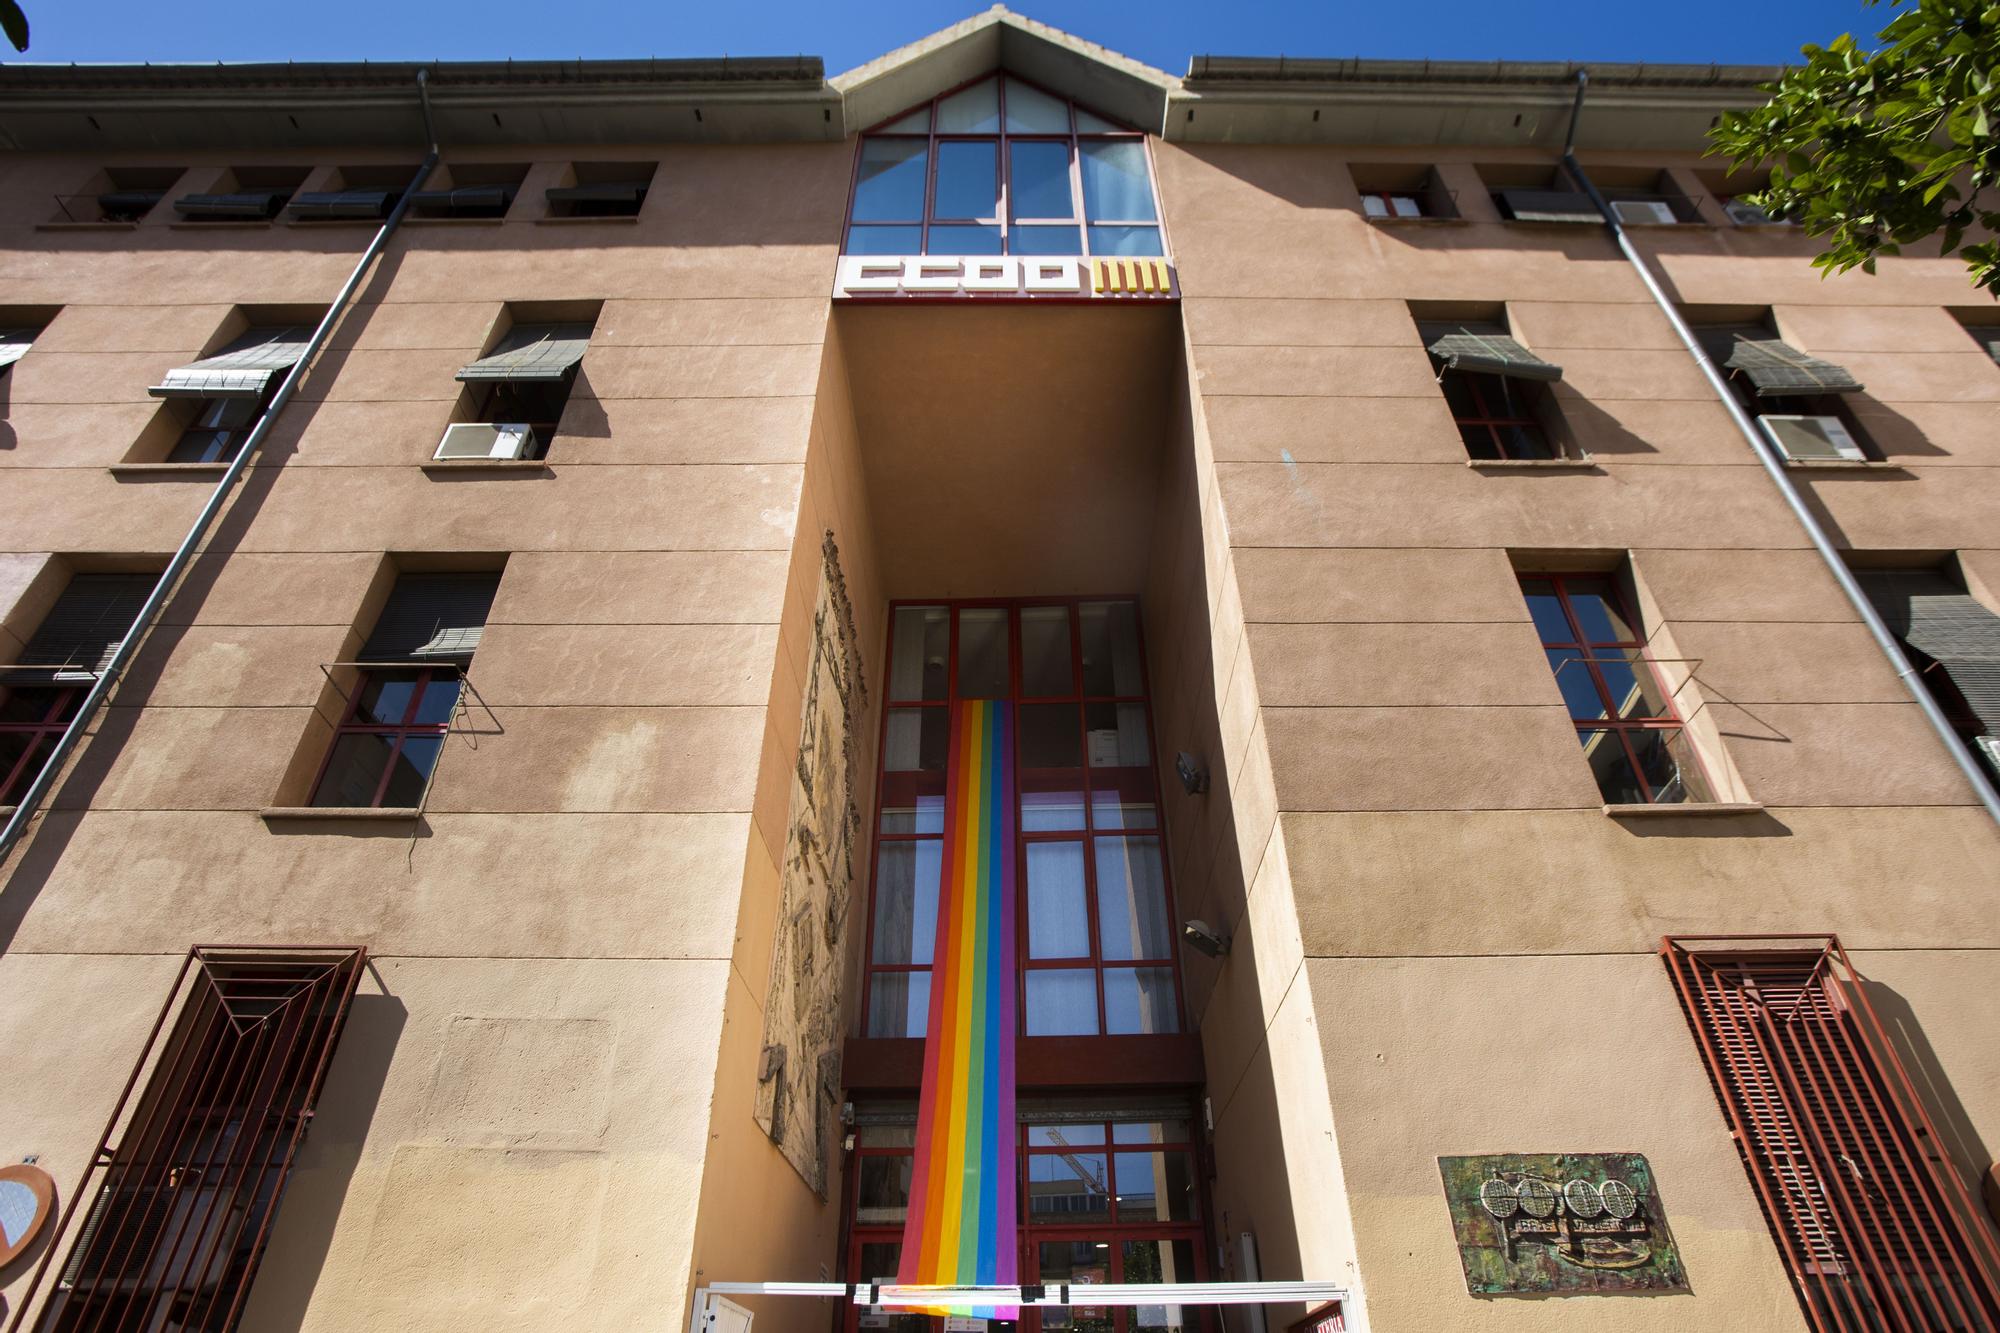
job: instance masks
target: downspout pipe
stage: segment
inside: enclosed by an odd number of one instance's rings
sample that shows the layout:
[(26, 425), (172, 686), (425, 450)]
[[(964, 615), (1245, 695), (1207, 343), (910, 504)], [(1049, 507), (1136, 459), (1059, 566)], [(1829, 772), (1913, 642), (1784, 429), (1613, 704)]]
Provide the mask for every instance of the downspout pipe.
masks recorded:
[(423, 186), (440, 157), (428, 95), (427, 70), (419, 70), (416, 79), (428, 149), (418, 172), (387, 217), (314, 330), (300, 359), (292, 366), (190, 527), (118, 646), (0, 832), (0, 862), (10, 854), (59, 775), (67, 759), (128, 666), (221, 511), (230, 492), (269, 433), (365, 277), (406, 214), (412, 193)]
[(1617, 215), (1576, 160), (1573, 147), (1588, 84), (1588, 71), (1578, 70), (1573, 107), (1562, 152), (1562, 165), (1598, 210), (1611, 235), (1711, 387), (1861, 620), (1995, 822), (2000, 824), (2000, 795), (1968, 744), (1957, 734), (1898, 642), (1805, 501), (1777, 453), (1734, 394), (1623, 227)]

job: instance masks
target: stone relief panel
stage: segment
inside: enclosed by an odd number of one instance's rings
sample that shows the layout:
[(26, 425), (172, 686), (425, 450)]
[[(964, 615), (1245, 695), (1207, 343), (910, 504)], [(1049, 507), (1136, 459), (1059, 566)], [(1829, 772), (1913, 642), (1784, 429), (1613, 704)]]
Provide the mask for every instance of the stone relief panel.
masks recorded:
[(858, 639), (836, 544), (829, 530), (823, 539), (821, 580), (814, 613), (798, 755), (793, 774), (786, 847), (781, 873), (779, 910), (766, 1003), (754, 1117), (808, 1184), (824, 1197), (827, 1190), (829, 1146), (840, 1088), (840, 1025), (844, 930), (855, 877), (861, 829), (857, 804), (859, 750), (853, 731), (867, 711)]

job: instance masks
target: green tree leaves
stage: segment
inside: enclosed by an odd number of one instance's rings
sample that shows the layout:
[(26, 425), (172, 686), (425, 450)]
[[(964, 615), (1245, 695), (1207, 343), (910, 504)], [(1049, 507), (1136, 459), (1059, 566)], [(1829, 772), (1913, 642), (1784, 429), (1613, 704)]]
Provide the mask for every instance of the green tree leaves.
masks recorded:
[(1749, 200), (1775, 215), (1794, 221), (1828, 246), (1813, 262), (1828, 274), (1858, 267), (1873, 273), (1877, 258), (1935, 237), (1943, 254), (1957, 254), (1966, 262), (1974, 285), (2000, 296), (2000, 247), (1990, 240), (1960, 247), (1969, 228), (2000, 234), (1994, 192), (2000, 185), (2000, 0), (1891, 0), (1900, 11), (1880, 34), (1881, 48), (1870, 54), (1847, 34), (1826, 45), (1803, 47), (1804, 62), (1767, 87), (1772, 101), (1754, 111), (1726, 113), (1710, 136), (1714, 149), (1744, 170), (1771, 164), (1771, 184)]

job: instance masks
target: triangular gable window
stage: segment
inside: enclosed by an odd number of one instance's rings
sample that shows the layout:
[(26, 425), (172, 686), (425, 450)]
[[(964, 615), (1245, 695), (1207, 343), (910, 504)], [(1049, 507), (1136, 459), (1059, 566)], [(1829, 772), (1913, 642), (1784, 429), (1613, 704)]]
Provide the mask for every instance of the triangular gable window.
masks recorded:
[(1019, 78), (995, 73), (904, 113), (861, 136), (845, 253), (859, 255), (1161, 256), (1165, 253), (1145, 136)]

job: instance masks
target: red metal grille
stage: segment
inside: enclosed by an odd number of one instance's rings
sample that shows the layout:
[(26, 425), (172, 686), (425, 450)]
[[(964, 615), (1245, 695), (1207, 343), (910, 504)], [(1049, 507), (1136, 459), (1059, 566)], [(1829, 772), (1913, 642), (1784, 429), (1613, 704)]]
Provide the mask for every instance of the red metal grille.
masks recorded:
[(74, 1193), (10, 1330), (21, 1330), (57, 1254), (63, 1255), (57, 1280), (33, 1326), (39, 1333), (222, 1333), (236, 1326), (366, 957), (362, 949), (240, 949), (202, 946), (192, 949), (114, 1111), (89, 1170)]
[(2000, 1247), (1952, 1164), (1836, 937), (1758, 937), (1768, 948), (1747, 948), (1743, 939), (1666, 939), (1661, 949), (1749, 1174), (1811, 1326), (1818, 1330), (2000, 1330)]

